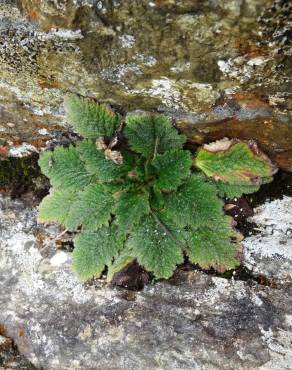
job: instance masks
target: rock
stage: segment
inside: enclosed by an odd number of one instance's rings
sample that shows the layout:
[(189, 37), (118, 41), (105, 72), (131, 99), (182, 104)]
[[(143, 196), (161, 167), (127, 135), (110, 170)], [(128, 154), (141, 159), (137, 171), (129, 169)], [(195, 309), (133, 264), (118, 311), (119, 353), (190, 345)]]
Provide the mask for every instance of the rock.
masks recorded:
[(41, 148), (67, 130), (62, 106), (64, 93), (68, 91), (92, 97), (112, 104), (121, 111), (132, 111), (138, 109), (163, 112), (175, 118), (180, 129), (185, 132), (194, 143), (208, 142), (225, 136), (254, 139), (285, 169), (291, 170), (291, 155), (292, 127), (289, 114), (290, 53), (289, 48), (289, 5), (285, 2), (268, 0), (201, 1), (143, 0), (139, 1), (61, 0), (2, 0), (0, 6), (0, 144), (1, 152), (17, 153)]
[(235, 138), (239, 138), (245, 140), (255, 140), (259, 145), (281, 169), (288, 171), (292, 171), (292, 153), (291, 146), (292, 140), (291, 119), (284, 115), (276, 113), (269, 105), (257, 99), (256, 95), (244, 94), (229, 94), (221, 105), (217, 105), (212, 109), (204, 114), (188, 113), (172, 113), (171, 115), (175, 120), (177, 128), (187, 136), (189, 141), (195, 144), (201, 144), (207, 142), (212, 142), (224, 137)]
[(0, 363), (0, 370), (8, 369), (9, 370), (16, 369), (29, 370), (33, 370), (36, 368), (31, 364), (30, 364), (26, 358), (18, 352), (11, 339), (6, 337), (1, 334), (4, 334), (4, 330), (3, 325), (0, 325)]
[(0, 336), (0, 350), (6, 349), (12, 346), (12, 340), (9, 338), (5, 337), (1, 335)]
[(181, 369), (231, 369), (289, 369), (292, 359), (291, 342), (292, 338), (291, 293), (288, 289), (273, 289), (253, 283), (223, 279), (197, 272), (181, 272), (169, 281), (149, 285), (141, 292), (129, 292), (131, 299), (126, 299), (127, 291), (109, 288), (101, 279), (85, 286), (80, 284), (71, 271), (70, 254), (57, 250), (50, 241), (60, 231), (49, 227), (50, 235), (35, 222), (35, 210), (26, 208), (20, 200), (13, 200), (2, 196), (0, 211), (1, 222), (0, 235), (0, 324), (4, 325), (6, 332), (16, 343), (20, 352), (39, 368), (60, 370), (89, 369)]
[(255, 209), (255, 215), (248, 220), (258, 225), (259, 233), (246, 238), (243, 242), (243, 264), (251, 271), (254, 276), (262, 276), (272, 281), (277, 284), (292, 284), (292, 198), (284, 195), (283, 199), (274, 200), (270, 202), (268, 201)]

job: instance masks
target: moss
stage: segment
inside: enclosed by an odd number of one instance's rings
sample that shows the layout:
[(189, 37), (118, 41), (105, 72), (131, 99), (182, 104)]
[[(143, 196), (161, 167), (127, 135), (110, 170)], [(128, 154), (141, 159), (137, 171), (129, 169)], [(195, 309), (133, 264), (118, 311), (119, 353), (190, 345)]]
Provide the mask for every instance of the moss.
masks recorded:
[(12, 157), (0, 161), (0, 190), (8, 191), (14, 193), (21, 193), (25, 192), (29, 190), (36, 190), (36, 178), (41, 176), (39, 167), (37, 163), (38, 155), (34, 154), (27, 157), (18, 158)]

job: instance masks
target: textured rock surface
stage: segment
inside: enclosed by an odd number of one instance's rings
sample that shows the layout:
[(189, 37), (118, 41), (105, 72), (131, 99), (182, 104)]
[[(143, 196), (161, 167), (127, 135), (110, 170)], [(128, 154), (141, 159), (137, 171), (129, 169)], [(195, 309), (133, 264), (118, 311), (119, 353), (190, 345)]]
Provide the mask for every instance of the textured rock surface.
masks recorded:
[(8, 338), (0, 336), (0, 370), (20, 370), (18, 369), (25, 370), (36, 370), (36, 368), (22, 355), (18, 352), (16, 347), (12, 345), (12, 340)]
[(262, 275), (278, 283), (292, 283), (292, 198), (285, 196), (281, 199), (275, 200), (271, 202), (267, 202), (261, 206), (255, 209), (255, 215), (249, 219), (258, 225), (260, 232), (243, 240), (244, 252), (243, 264), (256, 276)]
[(25, 142), (33, 147), (21, 146), (23, 152), (46, 145), (47, 140), (60, 134), (65, 123), (62, 105), (64, 93), (70, 91), (92, 96), (101, 101), (109, 102), (124, 110), (142, 109), (163, 111), (176, 118), (178, 126), (196, 143), (216, 139), (223, 136), (237, 136), (259, 140), (262, 147), (273, 155), (283, 168), (292, 169), (292, 126), (289, 122), (289, 83), (291, 51), (289, 47), (289, 2), (268, 0), (199, 1), (145, 0), (137, 1), (77, 0), (1, 0), (0, 5), (0, 125), (2, 152), (7, 148), (18, 146)]
[(252, 283), (222, 279), (194, 272), (182, 272), (170, 282), (164, 282), (148, 286), (141, 292), (136, 293), (112, 289), (104, 286), (102, 280), (90, 286), (85, 287), (78, 283), (70, 270), (70, 253), (54, 250), (54, 244), (48, 241), (59, 232), (54, 226), (45, 230), (38, 228), (35, 219), (35, 210), (26, 208), (21, 201), (1, 197), (0, 268), (0, 321), (9, 336), (14, 339), (20, 351), (34, 364), (45, 369), (67, 370), (82, 369), (187, 369), (282, 369), (288, 369), (292, 360), (291, 342), (292, 338), (291, 293), (288, 289), (273, 289)]

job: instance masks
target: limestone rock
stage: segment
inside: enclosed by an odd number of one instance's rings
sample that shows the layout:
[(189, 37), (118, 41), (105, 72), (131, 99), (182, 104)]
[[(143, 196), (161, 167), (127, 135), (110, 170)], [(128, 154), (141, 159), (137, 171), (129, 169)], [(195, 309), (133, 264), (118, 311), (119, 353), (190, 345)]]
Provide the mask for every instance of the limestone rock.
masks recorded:
[(256, 276), (263, 276), (279, 284), (292, 284), (292, 198), (284, 195), (283, 199), (278, 199), (271, 202), (267, 202), (261, 206), (255, 209), (255, 215), (249, 219), (258, 225), (259, 233), (246, 238), (243, 242), (243, 264)]
[(9, 338), (4, 337), (0, 335), (0, 370), (19, 370), (17, 369), (26, 370), (36, 370), (36, 368), (22, 355), (18, 352), (16, 347), (12, 344), (12, 340)]
[(7, 148), (25, 144), (38, 148), (46, 146), (48, 141), (67, 129), (62, 106), (64, 93), (70, 91), (111, 103), (122, 111), (144, 110), (165, 112), (177, 120), (177, 126), (185, 132), (194, 143), (208, 142), (226, 136), (257, 140), (263, 148), (285, 169), (292, 170), (291, 153), (292, 131), (289, 114), (290, 53), (289, 42), (289, 10), (291, 6), (286, 2), (268, 0), (201, 1), (143, 0), (139, 1), (75, 0), (1, 0), (0, 8), (0, 147), (2, 152)]
[(292, 295), (288, 289), (273, 289), (255, 284), (218, 278), (195, 272), (182, 272), (170, 281), (147, 286), (143, 291), (134, 293), (105, 286), (101, 279), (92, 285), (82, 286), (72, 274), (70, 267), (70, 254), (56, 250), (53, 243), (48, 241), (59, 233), (54, 227), (43, 229), (35, 222), (35, 210), (26, 208), (20, 200), (11, 201), (8, 197), (1, 197), (0, 218), (1, 222), (0, 235), (0, 321), (9, 336), (14, 339), (20, 351), (36, 366), (54, 370), (105, 369), (111, 370), (132, 369), (187, 369), (209, 370), (226, 369), (282, 369), (289, 368), (292, 358), (291, 346), (292, 334), (291, 305)]

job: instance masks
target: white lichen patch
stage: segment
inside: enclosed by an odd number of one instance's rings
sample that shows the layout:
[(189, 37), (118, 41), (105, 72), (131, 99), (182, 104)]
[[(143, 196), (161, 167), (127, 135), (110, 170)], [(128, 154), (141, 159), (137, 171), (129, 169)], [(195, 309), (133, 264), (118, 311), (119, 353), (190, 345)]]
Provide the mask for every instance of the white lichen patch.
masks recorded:
[(140, 62), (145, 65), (150, 67), (154, 66), (157, 62), (157, 60), (154, 56), (148, 55), (141, 53), (137, 53), (134, 57), (134, 59)]
[(259, 207), (255, 209), (255, 215), (248, 220), (254, 222), (267, 232), (271, 234), (277, 231), (285, 233), (290, 229), (292, 229), (292, 198), (284, 195), (283, 199), (279, 199), (268, 202)]
[(292, 364), (292, 349), (291, 345), (292, 337), (292, 332), (285, 330), (281, 329), (275, 333), (270, 329), (266, 330), (263, 328), (261, 328), (262, 337), (261, 337), (266, 346), (270, 349), (270, 360), (263, 365), (259, 367), (259, 370), (279, 370), (288, 369), (291, 367), (287, 364)]
[(292, 314), (290, 315), (286, 315), (286, 320), (285, 320), (288, 326), (292, 328)]
[(162, 104), (167, 107), (175, 109), (187, 109), (182, 102), (182, 96), (181, 92), (177, 88), (175, 80), (170, 79), (166, 77), (159, 79), (155, 79), (151, 81), (152, 87), (148, 88), (129, 90), (128, 91), (129, 94), (147, 96), (155, 97), (160, 99)]
[(176, 89), (175, 85), (175, 81), (167, 78), (162, 78), (160, 79), (156, 79), (152, 81), (152, 88), (148, 90), (150, 96), (156, 97), (160, 97), (162, 101), (162, 103), (169, 107), (175, 107), (179, 108), (181, 100), (181, 93)]
[(71, 270), (71, 263), (69, 264), (61, 269), (56, 269), (52, 271), (53, 284), (52, 288), (57, 299), (61, 301), (70, 299), (74, 301), (75, 303), (79, 304), (83, 304), (89, 301), (92, 297), (90, 290), (85, 290), (84, 286), (81, 284)]
[(135, 44), (135, 37), (132, 35), (126, 34), (122, 34), (124, 35), (119, 36), (119, 40), (122, 48), (132, 48)]
[(231, 71), (231, 60), (223, 61), (225, 60), (219, 60), (217, 63), (218, 66), (220, 70), (224, 73), (230, 73)]
[(36, 270), (42, 258), (37, 248), (35, 248), (35, 239), (33, 235), (22, 232), (18, 232), (11, 237), (6, 243), (6, 248), (12, 253), (15, 258), (16, 265), (14, 266), (20, 267), (22, 272), (26, 272), (28, 273), (32, 272)]
[(10, 147), (9, 152), (9, 156), (16, 157), (21, 157), (26, 156), (34, 152), (38, 152), (38, 151), (35, 147), (31, 145), (26, 143), (23, 143), (19, 146), (14, 146)]
[[(83, 304), (92, 298), (90, 290), (86, 290), (73, 273), (71, 269), (71, 254), (63, 251), (58, 251), (50, 258), (46, 258), (41, 255), (40, 250), (36, 244), (36, 238), (33, 233), (37, 224), (36, 217), (37, 213), (35, 209), (22, 209), (22, 203), (19, 201), (13, 201), (6, 197), (0, 196), (0, 271), (9, 270), (11, 274), (18, 278), (17, 288), (24, 294), (31, 298), (38, 295), (40, 291), (45, 291), (48, 296), (54, 297), (60, 301), (73, 301), (78, 304)], [(44, 246), (54, 249), (54, 245), (50, 241), (59, 231), (57, 227), (52, 230), (48, 228), (47, 240), (43, 240)]]
[(246, 56), (239, 56), (234, 59), (230, 58), (227, 60), (217, 60), (217, 64), (221, 72), (226, 76), (230, 78), (238, 80), (241, 84), (251, 80), (258, 72), (258, 70), (264, 68), (265, 64), (270, 60), (260, 56), (250, 59)]
[(47, 129), (43, 128), (41, 129), (39, 129), (38, 132), (40, 135), (44, 135), (45, 136), (49, 134)]
[(180, 73), (188, 70), (191, 68), (191, 63), (189, 62), (184, 63), (180, 62), (179, 62), (175, 64), (171, 67), (170, 68), (171, 71), (176, 73)]
[(63, 29), (59, 28), (61, 29), (52, 29), (48, 32), (47, 33), (43, 32), (36, 32), (36, 36), (41, 40), (44, 41), (56, 38), (68, 40), (75, 40), (82, 39), (83, 37), (81, 30), (75, 30), (77, 31), (67, 29)]
[(244, 265), (251, 270), (257, 275), (262, 274), (269, 278), (292, 281), (292, 236), (291, 232), (292, 228), (292, 198), (284, 195), (283, 199), (278, 199), (271, 202), (267, 202), (261, 206), (255, 209), (255, 215), (248, 220), (257, 223), (260, 233), (246, 238), (243, 242), (243, 247)]
[[(58, 120), (58, 124), (65, 125), (66, 120), (65, 119), (63, 110), (62, 105), (60, 108), (60, 103), (63, 99), (63, 93), (56, 89), (51, 88), (51, 89), (42, 88), (38, 85), (34, 85), (32, 80), (31, 80), (25, 84), (26, 89), (22, 90), (13, 84), (6, 81), (0, 79), (0, 88), (4, 90), (4, 95), (7, 90), (7, 94), (11, 94), (16, 95), (14, 99), (19, 101), (27, 111), (37, 116), (51, 115), (56, 117)], [(46, 102), (55, 105), (53, 108), (51, 105), (45, 105), (41, 102), (39, 98), (40, 96), (44, 97), (46, 94)], [(5, 96), (0, 96), (0, 100), (5, 100)]]
[(257, 57), (250, 59), (247, 63), (248, 65), (253, 66), (259, 66), (265, 63), (267, 61), (262, 57)]
[(123, 87), (125, 84), (123, 80), (129, 73), (132, 73), (136, 75), (141, 75), (142, 73), (140, 66), (135, 63), (130, 63), (126, 64), (120, 64), (113, 67), (103, 69), (100, 73), (101, 77), (105, 80), (116, 83), (120, 83)]

